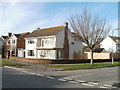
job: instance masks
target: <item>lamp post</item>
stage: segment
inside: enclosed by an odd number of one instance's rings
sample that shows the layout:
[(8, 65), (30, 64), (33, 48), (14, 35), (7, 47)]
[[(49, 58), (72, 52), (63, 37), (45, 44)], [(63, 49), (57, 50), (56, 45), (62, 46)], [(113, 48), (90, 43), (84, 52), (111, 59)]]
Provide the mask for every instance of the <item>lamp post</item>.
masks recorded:
[[(114, 62), (114, 45), (112, 40), (112, 65)], [(113, 37), (113, 33), (115, 30), (119, 30), (119, 28), (115, 29), (113, 29), (112, 31), (112, 35)]]

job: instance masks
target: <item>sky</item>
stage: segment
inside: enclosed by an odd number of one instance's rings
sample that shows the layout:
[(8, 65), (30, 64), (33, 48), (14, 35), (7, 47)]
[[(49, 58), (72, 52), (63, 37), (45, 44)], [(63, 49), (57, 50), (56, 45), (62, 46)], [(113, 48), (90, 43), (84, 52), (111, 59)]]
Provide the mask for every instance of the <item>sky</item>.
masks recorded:
[[(118, 28), (118, 2), (0, 2), (0, 36), (3, 35), (7, 35), (8, 33), (9, 32), (16, 33), (31, 32), (38, 28), (45, 28), (49, 27), (58, 26), (64, 25), (64, 22), (68, 22), (69, 25), (68, 18), (70, 15), (71, 10), (72, 12), (77, 11), (78, 14), (82, 12), (82, 10), (86, 8), (86, 6), (92, 15), (97, 15), (101, 17), (106, 17), (108, 22), (112, 27), (112, 30), (116, 28)], [(114, 32), (115, 37), (116, 36), (117, 36), (118, 31), (116, 29)], [(110, 31), (110, 35), (112, 34)]]

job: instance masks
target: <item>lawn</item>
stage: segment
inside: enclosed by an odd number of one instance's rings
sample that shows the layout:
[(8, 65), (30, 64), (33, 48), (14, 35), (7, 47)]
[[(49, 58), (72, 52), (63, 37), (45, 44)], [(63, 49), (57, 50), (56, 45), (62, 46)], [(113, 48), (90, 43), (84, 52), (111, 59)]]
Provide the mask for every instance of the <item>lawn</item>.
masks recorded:
[(104, 67), (117, 66), (119, 65), (120, 67), (120, 62), (114, 62), (114, 63), (113, 65), (110, 61), (109, 63), (94, 63), (93, 65), (89, 64), (75, 64), (71, 65), (73, 64), (67, 65), (68, 64), (64, 65), (49, 65), (49, 67), (58, 68), (66, 69), (69, 70), (82, 69), (89, 69), (93, 68)]
[(22, 64), (13, 62), (2, 60), (0, 60), (0, 65), (24, 65)]

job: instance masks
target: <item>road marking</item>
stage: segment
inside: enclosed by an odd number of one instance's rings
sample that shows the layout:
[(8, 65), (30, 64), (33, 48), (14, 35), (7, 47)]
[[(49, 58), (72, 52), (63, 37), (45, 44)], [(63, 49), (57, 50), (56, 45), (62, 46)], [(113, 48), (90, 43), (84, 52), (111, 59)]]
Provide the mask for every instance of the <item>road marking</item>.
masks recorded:
[(107, 87), (101, 86), (98, 88), (109, 88)]
[(74, 83), (75, 84), (80, 82), (73, 81), (69, 81), (70, 83)]
[(3, 67), (15, 69), (14, 67), (6, 66)]
[(73, 78), (77, 77), (90, 75), (95, 74), (93, 73), (89, 73), (87, 74), (79, 75), (67, 77), (64, 78)]
[(81, 83), (82, 85), (89, 86), (95, 86), (90, 84), (85, 83)]
[(29, 74), (36, 75), (35, 73), (29, 72)]
[(35, 75), (39, 76), (43, 76), (45, 75), (37, 74)]
[(73, 79), (65, 77), (64, 79), (70, 80), (74, 80)]
[(113, 86), (105, 84), (104, 85), (104, 86), (111, 87)]
[(4, 66), (4, 67), (17, 70), (27, 70), (29, 69), (17, 68), (9, 66)]
[(94, 73), (90, 73), (88, 74), (83, 74), (86, 75), (92, 75)]
[(96, 85), (98, 85), (98, 83), (92, 82), (88, 82), (88, 83)]
[(76, 80), (74, 81), (81, 82), (86, 82), (81, 80)]
[(54, 77), (47, 76), (45, 77), (52, 79), (56, 79)]
[(27, 71), (23, 71), (21, 72), (28, 73)]
[(64, 79), (59, 79), (57, 80), (64, 81), (68, 81)]

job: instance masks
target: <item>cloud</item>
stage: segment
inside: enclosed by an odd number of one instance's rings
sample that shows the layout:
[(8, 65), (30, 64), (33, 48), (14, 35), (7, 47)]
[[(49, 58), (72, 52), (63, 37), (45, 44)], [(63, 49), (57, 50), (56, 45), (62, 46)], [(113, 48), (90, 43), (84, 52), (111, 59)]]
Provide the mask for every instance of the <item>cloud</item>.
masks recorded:
[[(31, 23), (33, 23), (38, 21), (37, 19), (41, 18), (36, 16), (40, 14), (38, 13), (42, 13), (42, 11), (44, 8), (44, 4), (40, 4), (40, 3), (38, 4), (26, 3), (10, 2), (3, 2), (1, 3), (0, 4), (0, 10), (1, 8), (0, 13), (0, 35), (3, 35), (10, 31), (16, 33), (20, 31), (21, 31), (21, 32), (26, 30), (22, 29), (26, 27)], [(45, 16), (44, 14), (39, 15), (42, 17), (42, 15)]]
[[(0, 5), (0, 35), (7, 35), (8, 32), (16, 33), (27, 32), (31, 32), (37, 28), (39, 27), (40, 28), (52, 27), (53, 26), (63, 25), (67, 20), (66, 18), (68, 18), (70, 14), (69, 7), (62, 8), (62, 7), (58, 10), (57, 6), (55, 11), (54, 9), (52, 13), (51, 12), (48, 8), (49, 8), (49, 4), (47, 7), (47, 3), (37, 2), (19, 2), (15, 1), (17, 2), (1, 2)], [(102, 5), (98, 6), (95, 10), (94, 8), (94, 12), (98, 10), (98, 11), (103, 9), (104, 7), (104, 5)], [(116, 21), (111, 22), (113, 25), (114, 26), (116, 25)], [(72, 9), (74, 11), (73, 9), (76, 7), (70, 7), (70, 9)], [(78, 8), (77, 8), (78, 10), (80, 9)], [(81, 8), (80, 10), (82, 10)]]
[(4, 6), (0, 7), (1, 8), (3, 8), (1, 9), (5, 11), (0, 13), (1, 18), (2, 17), (0, 21), (2, 20), (2, 22), (0, 22), (0, 34), (3, 35), (7, 35), (8, 32), (16, 33), (27, 32), (32, 32), (34, 30), (39, 27), (42, 28), (55, 26), (59, 25), (63, 25), (64, 21), (67, 21), (65, 20), (66, 16), (65, 18), (66, 14), (65, 11), (61, 9), (59, 12), (55, 12), (55, 13), (50, 15), (49, 12), (44, 12), (45, 6), (46, 6), (45, 4), (47, 3), (25, 3), (11, 2), (7, 3), (9, 2), (1, 4)]
[[(33, 23), (29, 24), (29, 26), (27, 26), (24, 30), (28, 31), (32, 31), (31, 32), (36, 29), (39, 28), (44, 28), (58, 26), (63, 25), (66, 20), (66, 16), (67, 12), (66, 14), (62, 12), (65, 12), (61, 10), (60, 12), (54, 13), (55, 14), (50, 17), (45, 18), (47, 17), (45, 17), (41, 18), (37, 21)], [(47, 12), (46, 14), (48, 14)]]

